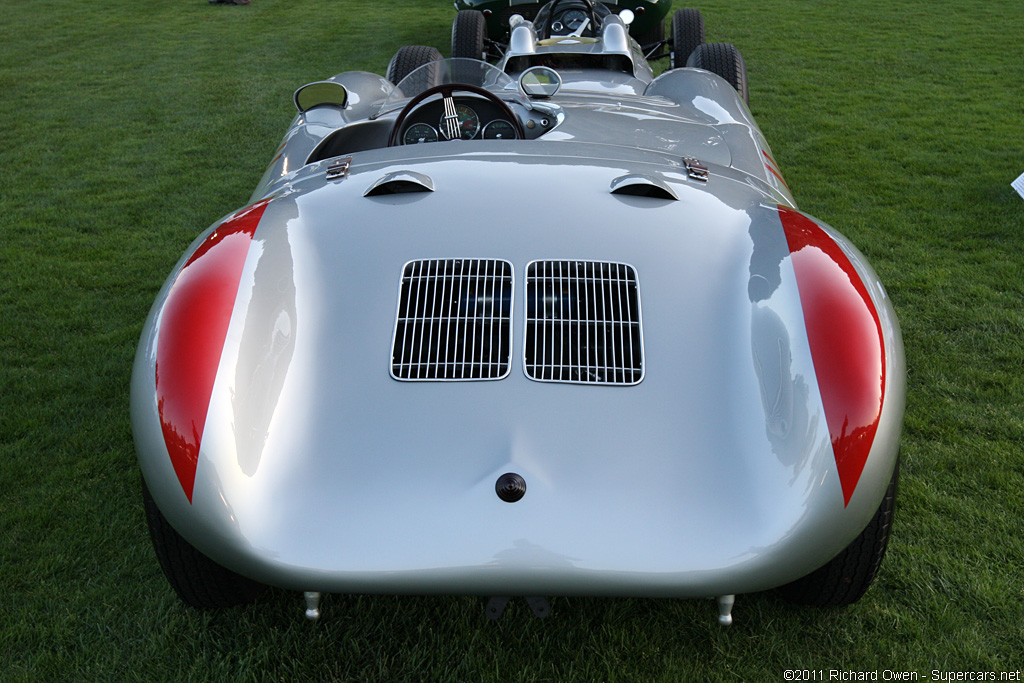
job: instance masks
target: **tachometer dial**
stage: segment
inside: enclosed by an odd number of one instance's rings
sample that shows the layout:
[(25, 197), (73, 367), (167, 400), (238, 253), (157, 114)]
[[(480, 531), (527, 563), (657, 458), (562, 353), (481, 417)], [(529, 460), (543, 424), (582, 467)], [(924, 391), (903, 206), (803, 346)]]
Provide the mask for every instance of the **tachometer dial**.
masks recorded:
[(482, 137), (485, 139), (516, 139), (517, 135), (514, 127), (507, 121), (502, 119), (498, 119), (488, 123), (483, 129)]
[[(476, 112), (471, 108), (464, 104), (456, 104), (454, 108), (454, 115), (456, 118), (458, 134), (461, 139), (466, 140), (474, 138), (480, 130), (480, 121)], [(440, 121), (439, 128), (443, 137), (449, 140), (455, 137), (449, 134), (447, 124), (448, 116), (443, 116)]]
[(587, 18), (586, 14), (582, 11), (578, 10), (570, 10), (561, 15), (562, 23), (572, 31), (574, 31), (580, 27)]
[(407, 145), (431, 142), (437, 142), (439, 138), (437, 130), (428, 124), (424, 123), (416, 123), (407, 129), (403, 137), (403, 144)]

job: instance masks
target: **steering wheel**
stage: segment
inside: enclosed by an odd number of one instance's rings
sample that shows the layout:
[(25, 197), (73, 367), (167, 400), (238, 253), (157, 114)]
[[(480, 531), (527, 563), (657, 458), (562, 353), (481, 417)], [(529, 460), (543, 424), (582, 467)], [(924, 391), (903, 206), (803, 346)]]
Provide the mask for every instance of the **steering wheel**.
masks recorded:
[(508, 105), (496, 95), (482, 88), (472, 85), (471, 84), (443, 84), (429, 88), (411, 99), (404, 107), (396, 119), (389, 138), (388, 147), (401, 145), (401, 132), (407, 118), (425, 99), (439, 93), (442, 95), (445, 114), (442, 120), (442, 124), (445, 128), (444, 133), (449, 139), (462, 139), (458, 129), (459, 125), (454, 98), (454, 92), (465, 92), (480, 96), (495, 104), (512, 124), (519, 139), (525, 139), (525, 132), (520, 121)]
[[(551, 37), (552, 23), (553, 25), (556, 15), (556, 11), (560, 5), (567, 1), (567, 0), (553, 0), (550, 6), (550, 11), (546, 20), (542, 28), (542, 35), (545, 39)], [(589, 16), (589, 29), (592, 33), (592, 35), (596, 35), (598, 30), (598, 23), (594, 5), (592, 0), (568, 0), (570, 2), (580, 1), (586, 6)]]

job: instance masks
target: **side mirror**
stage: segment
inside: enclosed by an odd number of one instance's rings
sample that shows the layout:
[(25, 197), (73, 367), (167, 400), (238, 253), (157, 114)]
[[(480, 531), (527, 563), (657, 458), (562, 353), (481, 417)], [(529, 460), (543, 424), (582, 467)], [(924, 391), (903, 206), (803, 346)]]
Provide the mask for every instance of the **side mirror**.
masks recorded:
[(545, 66), (534, 66), (524, 71), (519, 78), (519, 86), (528, 97), (549, 98), (558, 93), (563, 81), (557, 71)]
[(624, 25), (629, 26), (634, 22), (635, 16), (633, 11), (628, 9), (624, 9), (618, 15), (622, 21)]
[(294, 96), (295, 105), (299, 112), (303, 113), (314, 107), (322, 105), (331, 105), (342, 107), (346, 105), (348, 98), (348, 91), (342, 84), (331, 81), (321, 81), (307, 84), (295, 91)]

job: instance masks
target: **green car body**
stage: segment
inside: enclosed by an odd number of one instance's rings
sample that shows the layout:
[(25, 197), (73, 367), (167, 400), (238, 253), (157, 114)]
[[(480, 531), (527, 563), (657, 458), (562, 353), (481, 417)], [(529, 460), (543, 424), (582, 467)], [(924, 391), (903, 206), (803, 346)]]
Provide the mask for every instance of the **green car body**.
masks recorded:
[[(518, 13), (531, 21), (544, 2), (533, 2), (529, 0), (455, 0), (454, 5), (457, 10), (475, 10), (484, 12), (487, 24), (487, 35), (492, 40), (504, 42), (509, 38), (509, 17)], [(663, 33), (662, 22), (669, 13), (672, 5), (672, 0), (602, 0), (602, 3), (615, 13), (628, 8), (635, 13), (635, 19), (630, 26), (630, 34), (642, 44), (652, 43), (662, 39)]]

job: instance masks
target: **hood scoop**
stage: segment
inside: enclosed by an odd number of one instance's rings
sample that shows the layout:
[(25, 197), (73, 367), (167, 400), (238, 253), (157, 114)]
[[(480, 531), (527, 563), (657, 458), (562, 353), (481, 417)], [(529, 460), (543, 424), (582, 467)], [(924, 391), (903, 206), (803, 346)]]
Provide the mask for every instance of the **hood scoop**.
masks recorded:
[(364, 193), (364, 197), (380, 196), (398, 194), (425, 192), (434, 192), (433, 180), (425, 174), (407, 170), (401, 170), (385, 175), (370, 186)]
[(610, 188), (612, 194), (646, 197), (668, 200), (679, 200), (672, 188), (663, 179), (647, 174), (628, 174), (614, 179), (611, 183)]

